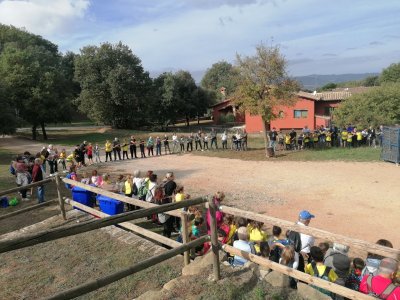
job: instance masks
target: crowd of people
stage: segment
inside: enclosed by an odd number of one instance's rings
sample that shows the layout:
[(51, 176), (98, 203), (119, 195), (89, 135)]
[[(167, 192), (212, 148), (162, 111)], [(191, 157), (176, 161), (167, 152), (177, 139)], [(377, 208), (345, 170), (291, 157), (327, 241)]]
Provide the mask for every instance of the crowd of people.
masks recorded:
[(293, 129), (285, 133), (277, 131), (275, 127), (268, 133), (270, 147), (274, 148), (275, 151), (280, 150), (285, 150), (320, 149), (333, 147), (354, 148), (364, 146), (377, 147), (378, 145), (382, 145), (383, 133), (383, 127), (381, 126), (377, 129), (372, 127), (361, 129), (351, 125), (341, 128), (336, 127), (326, 128), (323, 126), (318, 127), (317, 129), (312, 131), (306, 126), (299, 132)]

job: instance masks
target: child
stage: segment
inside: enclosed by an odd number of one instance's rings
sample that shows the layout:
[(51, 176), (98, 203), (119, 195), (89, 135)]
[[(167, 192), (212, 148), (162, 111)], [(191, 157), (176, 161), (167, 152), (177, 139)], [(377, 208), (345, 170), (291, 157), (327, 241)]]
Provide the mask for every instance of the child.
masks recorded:
[[(190, 197), (190, 195), (185, 194), (184, 191), (184, 187), (180, 185), (180, 186), (177, 187), (175, 191), (175, 202), (180, 202), (186, 199), (189, 199)], [(187, 207), (185, 207), (181, 209), (183, 210), (181, 211), (187, 211)]]
[(121, 194), (123, 193), (124, 183), (124, 177), (123, 175), (119, 175), (117, 178), (117, 180), (115, 184), (117, 192)]
[(86, 148), (88, 159), (89, 164), (93, 164), (93, 159), (92, 161), (93, 155), (93, 147), (91, 143), (90, 142)]
[(92, 172), (91, 183), (92, 184), (97, 187), (100, 186), (101, 186), (101, 182), (102, 180), (101, 176), (98, 176), (98, 174), (97, 170), (93, 170)]
[[(315, 246), (314, 246), (310, 248), (310, 255), (313, 260), (313, 262), (307, 264), (306, 268), (305, 269), (305, 273), (325, 280), (331, 282), (335, 282), (338, 278), (337, 274), (335, 272), (332, 268), (328, 267), (323, 264), (324, 256), (322, 251), (319, 247)], [(317, 287), (313, 287), (316, 289), (325, 294), (330, 295), (332, 293), (328, 291)]]
[(85, 170), (85, 172), (83, 172), (82, 176), (81, 183), (86, 184), (90, 184), (90, 179), (88, 174)]
[(266, 233), (262, 228), (264, 224), (262, 222), (252, 221), (251, 224), (249, 232), (249, 241), (255, 243), (255, 249), (257, 254), (261, 253), (260, 252), (260, 243), (262, 242), (266, 242), (267, 240), (267, 235)]
[(360, 258), (354, 258), (352, 263), (353, 267), (350, 273), (346, 279), (345, 282), (345, 286), (350, 289), (357, 291), (359, 291), (360, 282), (361, 282), (363, 276), (362, 275), (362, 270), (363, 270), (365, 266), (365, 262)]
[(326, 253), (329, 249), (330, 248), (329, 243), (325, 242), (320, 242), (322, 243), (319, 243), (318, 247), (320, 248), (324, 255), (325, 258)]
[[(289, 245), (284, 247), (282, 253), (279, 263), (288, 267), (292, 268), (296, 270), (298, 268), (299, 262), (299, 254), (295, 251), (293, 245)], [(297, 280), (291, 277), (290, 278), (290, 287), (294, 289), (297, 289)]]
[(285, 137), (285, 144), (286, 150), (291, 150), (291, 138), (288, 132), (287, 134), (286, 132)]
[(161, 154), (161, 140), (159, 136), (157, 136), (156, 139), (156, 156), (160, 156)]
[(204, 150), (207, 149), (207, 150), (209, 149), (208, 146), (208, 136), (205, 132), (203, 139), (203, 146)]
[[(218, 208), (225, 197), (225, 194), (222, 192), (218, 192), (214, 195), (213, 200), (214, 201), (216, 208), (217, 206), (216, 215), (216, 222), (217, 228), (220, 228), (221, 225), (223, 220), (223, 214)], [(207, 228), (209, 234), (210, 232), (210, 221), (211, 223), (210, 208), (209, 210), (208, 208), (206, 218), (207, 216)]]
[(281, 258), (282, 252), (285, 247), (285, 246), (289, 245), (289, 240), (287, 239), (283, 239), (281, 238), (282, 230), (279, 226), (273, 226), (273, 230), (272, 231), (273, 237), (272, 237), (268, 240), (271, 251), (270, 252), (270, 260), (274, 261), (274, 262), (278, 263), (280, 258)]
[(96, 163), (100, 162), (101, 164), (100, 155), (100, 148), (98, 144), (99, 143), (96, 143), (93, 151), (95, 156), (95, 161)]
[(146, 158), (145, 151), (145, 143), (143, 139), (141, 139), (140, 141), (139, 148), (140, 146), (141, 158)]
[(185, 141), (184, 135), (183, 137), (182, 135), (179, 141), (180, 145), (180, 151), (183, 152), (185, 151), (185, 145), (184, 147)]
[(237, 230), (237, 229), (236, 225), (234, 221), (234, 217), (231, 215), (227, 215), (226, 217), (229, 225), (229, 230), (228, 235), (226, 240), (226, 244), (232, 245), (233, 243), (233, 239), (235, 234)]
[[(130, 197), (132, 197), (133, 185), (133, 180), (132, 175), (128, 174), (124, 183), (124, 189), (125, 196)], [(127, 203), (127, 210), (130, 211), (134, 210), (135, 208), (135, 206), (131, 204)]]
[(62, 149), (59, 155), (59, 158), (58, 163), (61, 163), (62, 165), (63, 170), (66, 170), (66, 160), (67, 156), (66, 151), (65, 149)]
[(122, 149), (123, 153), (123, 161), (125, 158), (126, 155), (126, 159), (130, 159), (128, 157), (128, 153), (129, 145), (126, 140), (125, 138), (123, 141)]

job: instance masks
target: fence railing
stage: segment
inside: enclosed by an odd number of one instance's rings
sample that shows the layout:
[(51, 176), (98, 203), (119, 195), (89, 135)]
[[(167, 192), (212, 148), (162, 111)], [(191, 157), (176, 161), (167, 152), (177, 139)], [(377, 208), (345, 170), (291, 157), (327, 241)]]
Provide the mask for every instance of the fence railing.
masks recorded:
[[(56, 187), (57, 193), (57, 199), (50, 200), (39, 204), (30, 206), (23, 209), (17, 210), (13, 212), (6, 214), (0, 216), (0, 220), (4, 219), (32, 210), (48, 205), (58, 200), (60, 208), (61, 214), (64, 220), (66, 220), (66, 213), (63, 200), (61, 196), (61, 180), (58, 174), (55, 174), (53, 177), (47, 178), (43, 180), (23, 186), (21, 186), (14, 188), (2, 191), (0, 191), (0, 196), (8, 195), (23, 190), (27, 190), (36, 187), (48, 184), (54, 182)], [(32, 193), (33, 198), (34, 193)]]
[[(188, 221), (186, 215), (175, 209), (206, 203), (207, 199), (203, 197), (170, 204), (158, 205), (131, 198), (64, 178), (62, 181), (108, 197), (144, 208), (142, 209), (113, 216), (108, 215), (69, 199), (65, 199), (65, 202), (103, 219), (90, 220), (79, 224), (28, 234), (13, 239), (0, 241), (0, 253), (14, 250), (38, 244), (116, 224), (156, 240), (173, 248), (165, 253), (151, 258), (140, 263), (109, 275), (73, 288), (55, 295), (47, 299), (70, 299), (97, 289), (179, 254), (184, 253), (185, 265), (190, 259), (188, 250), (211, 239), (211, 250), (213, 254), (213, 278), (218, 281), (221, 277), (220, 273), (219, 254), (220, 245), (218, 243), (216, 221), (215, 217), (217, 209), (225, 213), (279, 226), (317, 237), (355, 247), (373, 253), (398, 259), (400, 255), (400, 250), (384, 247), (320, 230), (315, 228), (302, 226), (283, 220), (226, 206), (216, 207), (212, 199), (207, 200), (211, 218), (211, 237), (205, 236), (188, 243), (188, 234), (184, 232), (185, 227), (187, 230)], [(239, 255), (258, 264), (314, 285), (350, 299), (374, 299), (369, 296), (320, 279), (232, 247), (225, 244), (222, 249), (234, 255)], [(172, 216), (181, 217), (183, 221), (183, 245), (128, 222), (139, 218), (167, 211)], [(59, 197), (61, 198), (59, 191), (61, 179), (56, 175), (55, 179)], [(65, 214), (64, 201), (60, 202), (60, 208)], [(16, 188), (11, 190), (20, 190)]]

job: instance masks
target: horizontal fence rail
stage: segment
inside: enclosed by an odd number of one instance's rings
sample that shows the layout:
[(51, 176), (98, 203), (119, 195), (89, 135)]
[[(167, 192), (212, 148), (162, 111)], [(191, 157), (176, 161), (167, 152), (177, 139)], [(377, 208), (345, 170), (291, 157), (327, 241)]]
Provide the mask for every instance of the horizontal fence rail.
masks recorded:
[(363, 300), (371, 300), (376, 298), (367, 295), (333, 283), (310, 275), (294, 269), (274, 262), (256, 255), (246, 252), (240, 250), (231, 246), (227, 245), (222, 245), (223, 250), (231, 254), (240, 256), (259, 265), (263, 266), (284, 274), (290, 276), (299, 280), (319, 287), (348, 298), (350, 299)]
[[(109, 191), (96, 187), (95, 187), (75, 181), (70, 179), (64, 178), (63, 177), (62, 181), (69, 184), (73, 185), (94, 193), (103, 195), (104, 196), (117, 200), (130, 204), (144, 208), (149, 208), (159, 206), (156, 204), (150, 203), (145, 201), (126, 196)], [(180, 212), (178, 211), (169, 211), (167, 214), (172, 216), (179, 217), (181, 216)]]
[(209, 240), (209, 236), (204, 236), (188, 243), (167, 251), (157, 256), (155, 256), (140, 262), (132, 266), (119, 271), (75, 287), (45, 299), (51, 300), (72, 299), (98, 289), (121, 279), (128, 276), (150, 267), (161, 262), (180, 254), (193, 248), (201, 245)]
[(220, 206), (219, 208), (222, 212), (272, 225), (275, 225), (309, 235), (326, 240), (346, 245), (366, 251), (399, 260), (400, 258), (400, 250), (386, 247), (360, 240), (347, 237), (342, 235), (336, 234), (319, 229), (308, 226), (303, 226), (295, 224), (295, 223), (264, 215), (246, 211), (231, 207), (225, 206)]
[[(117, 225), (129, 230), (142, 235), (148, 238), (161, 243), (170, 247), (175, 248), (180, 246), (183, 244), (176, 241), (151, 231), (138, 226), (132, 223), (128, 222), (124, 222)], [(85, 212), (86, 212), (96, 217), (103, 218), (110, 216), (107, 214), (87, 206), (80, 203), (67, 198), (65, 201), (66, 203), (78, 208)]]
[(199, 198), (173, 203), (161, 205), (146, 209), (141, 209), (136, 211), (128, 212), (117, 215), (111, 216), (101, 219), (92, 220), (82, 223), (44, 231), (27, 235), (17, 238), (9, 240), (0, 241), (0, 253), (6, 252), (50, 241), (69, 236), (105, 227), (155, 214), (190, 206), (201, 204), (207, 202), (207, 198)]
[(42, 185), (54, 181), (52, 180), (56, 180), (53, 178), (48, 178), (41, 181), (33, 183), (23, 186), (17, 187), (3, 191), (0, 191), (0, 197), (6, 195), (23, 190)]
[(46, 201), (41, 203), (30, 206), (19, 210), (14, 211), (10, 213), (2, 215), (0, 215), (0, 220), (1, 220), (20, 214), (29, 211), (49, 205), (54, 203), (58, 201), (58, 199), (54, 199), (52, 200)]

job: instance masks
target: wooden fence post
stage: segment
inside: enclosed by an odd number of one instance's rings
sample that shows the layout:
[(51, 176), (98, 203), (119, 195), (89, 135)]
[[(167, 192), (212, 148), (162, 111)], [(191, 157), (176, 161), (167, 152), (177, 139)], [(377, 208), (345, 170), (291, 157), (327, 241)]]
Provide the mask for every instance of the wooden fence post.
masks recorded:
[[(181, 231), (182, 236), (182, 240), (183, 244), (185, 244), (189, 242), (188, 223), (187, 213), (185, 212), (181, 212), (181, 223), (182, 233)], [(184, 252), (184, 265), (186, 265), (190, 264), (190, 252), (189, 250)]]
[(64, 202), (61, 196), (60, 187), (60, 178), (58, 174), (55, 175), (56, 182), (55, 180), (56, 184), (58, 199), (62, 216), (65, 221), (66, 219), (66, 215)]
[(213, 198), (209, 198), (208, 200), (210, 213), (210, 223), (211, 237), (211, 241), (213, 256), (213, 270), (214, 280), (218, 281), (219, 279), (220, 281), (220, 275), (219, 254), (219, 247), (218, 240), (217, 227), (216, 214), (216, 210), (217, 208)]

